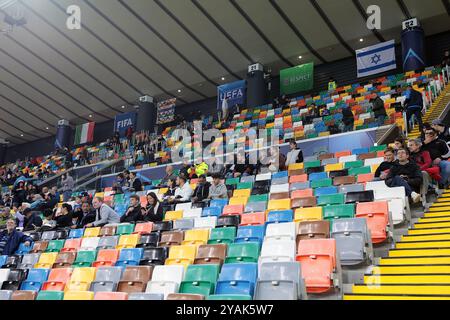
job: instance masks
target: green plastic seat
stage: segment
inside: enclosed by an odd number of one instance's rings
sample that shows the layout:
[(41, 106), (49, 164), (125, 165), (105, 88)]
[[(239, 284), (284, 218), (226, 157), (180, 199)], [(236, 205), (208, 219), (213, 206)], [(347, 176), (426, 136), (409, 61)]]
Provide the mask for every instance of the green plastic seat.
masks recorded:
[(267, 202), (269, 199), (269, 195), (267, 194), (263, 194), (259, 195), (251, 195), (248, 201), (249, 202), (263, 202), (263, 201)]
[(247, 189), (252, 189), (253, 187), (253, 183), (251, 182), (242, 182), (238, 184), (237, 183), (237, 188), (238, 190)]
[(312, 161), (306, 162), (304, 163), (304, 167), (305, 169), (312, 168), (320, 167), (321, 165), (321, 161), (319, 160), (315, 160), (317, 161)]
[(205, 296), (209, 296), (210, 294), (214, 293), (215, 287), (220, 270), (220, 265), (216, 264), (206, 264), (204, 265), (189, 265), (187, 268), (186, 273), (183, 280), (180, 285), (180, 293), (196, 294), (200, 294)]
[(133, 233), (134, 231), (135, 225), (133, 224), (121, 224), (117, 226), (116, 235), (128, 235)]
[(162, 180), (160, 179), (156, 180), (152, 180), (152, 186), (157, 186), (161, 184)]
[(229, 227), (225, 228), (216, 228), (211, 230), (210, 237), (208, 241), (208, 244), (229, 244), (233, 243), (236, 236), (236, 227)]
[(114, 198), (114, 203), (117, 204), (123, 204), (125, 203), (125, 199), (124, 194), (117, 194), (119, 195), (115, 195)]
[(307, 139), (311, 139), (316, 138), (319, 136), (318, 133), (315, 133), (307, 135)]
[(360, 160), (356, 161), (354, 161), (346, 162), (344, 166), (345, 169), (357, 168), (365, 166), (364, 165), (364, 161)]
[(383, 151), (388, 147), (385, 145), (382, 145), (378, 146), (374, 146), (370, 147), (370, 152), (374, 152)]
[(344, 204), (345, 202), (345, 196), (342, 192), (342, 194), (335, 194), (325, 195), (319, 196), (317, 202), (319, 206), (338, 205)]
[(77, 253), (77, 256), (75, 261), (72, 266), (73, 268), (86, 267), (91, 267), (92, 263), (97, 260), (96, 259), (97, 251), (81, 251)]
[(353, 218), (355, 214), (355, 205), (353, 204), (344, 204), (340, 205), (333, 205), (327, 206), (323, 208), (323, 216), (324, 220), (328, 220), (331, 222), (332, 220), (344, 218)]
[(228, 300), (226, 301), (241, 300), (252, 300), (251, 296), (245, 295), (227, 295), (223, 294), (225, 295), (211, 295), (206, 298), (206, 300), (214, 300), (219, 301), (217, 300), (223, 301)]
[(371, 173), (371, 167), (367, 166), (368, 167), (352, 168), (349, 171), (349, 175), (352, 176), (356, 176), (362, 174), (367, 174)]
[(174, 176), (178, 176), (180, 172), (180, 170), (179, 169), (175, 169), (174, 171), (173, 169), (173, 174)]
[(36, 300), (63, 300), (64, 294), (64, 292), (60, 291), (40, 291), (37, 296)]
[(63, 247), (64, 247), (65, 241), (66, 240), (51, 240), (53, 241), (49, 241), (48, 246), (46, 250), (46, 252), (60, 252)]
[(333, 185), (333, 182), (331, 178), (326, 178), (328, 179), (323, 179), (315, 180), (311, 182), (311, 188), (316, 189), (316, 188), (329, 187)]
[(225, 184), (228, 185), (235, 185), (239, 184), (240, 180), (240, 178), (231, 178), (227, 179)]
[(259, 243), (255, 242), (247, 242), (243, 243), (233, 243), (228, 246), (228, 253), (224, 263), (235, 263), (254, 262), (258, 262), (259, 255), (260, 251), (260, 247)]

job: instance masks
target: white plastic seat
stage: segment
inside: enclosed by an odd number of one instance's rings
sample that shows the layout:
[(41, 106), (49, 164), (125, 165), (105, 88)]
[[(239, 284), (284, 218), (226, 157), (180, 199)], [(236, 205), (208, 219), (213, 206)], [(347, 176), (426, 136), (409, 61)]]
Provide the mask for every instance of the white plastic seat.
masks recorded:
[(8, 278), (10, 273), (10, 269), (0, 269), (0, 288), (2, 284), (3, 286), (3, 282), (8, 281)]
[(406, 197), (406, 193), (404, 187), (393, 187), (395, 188), (377, 189), (374, 190), (374, 197), (375, 201), (386, 200), (388, 201), (389, 209), (392, 219), (394, 225), (398, 225), (404, 221), (407, 208), (408, 201)]
[(256, 176), (255, 181), (263, 181), (270, 180), (271, 178), (271, 173), (269, 172), (270, 173), (259, 174)]
[(366, 159), (364, 162), (364, 166), (369, 166), (381, 164), (383, 161), (384, 163), (384, 159), (383, 157), (379, 157), (379, 158)]
[(379, 190), (383, 190), (388, 189), (390, 188), (386, 185), (385, 181), (373, 181), (371, 182), (367, 182), (365, 186), (365, 190), (367, 191), (374, 190), (372, 191)]
[(189, 203), (181, 203), (176, 205), (175, 211), (181, 211), (190, 210), (192, 207), (192, 203), (188, 202)]
[(288, 223), (283, 223), (269, 224), (267, 227), (264, 240), (265, 242), (270, 241), (294, 241), (296, 237), (296, 223), (294, 222), (290, 222)]
[(183, 211), (183, 218), (200, 218), (202, 214), (202, 208), (196, 208), (194, 209), (187, 209)]
[(352, 155), (348, 156), (344, 156), (339, 158), (339, 163), (341, 163), (352, 162), (357, 161), (357, 155)]
[(259, 260), (259, 266), (264, 263), (269, 262), (290, 262), (295, 261), (296, 248), (296, 244), (294, 240), (290, 241), (264, 241), (262, 246), (261, 253)]
[(217, 221), (217, 217), (215, 216), (210, 216), (212, 217), (195, 218), (194, 223), (194, 228), (197, 229), (203, 229), (208, 228), (212, 229), (216, 227)]
[(165, 300), (170, 293), (178, 293), (180, 283), (181, 283), (184, 277), (184, 266), (178, 265), (167, 265), (163, 266), (157, 266), (153, 269), (152, 279), (147, 285), (145, 293), (164, 294), (164, 298)]
[(270, 193), (276, 193), (289, 192), (289, 185), (288, 183), (286, 184), (276, 185), (272, 185), (270, 189)]
[(99, 237), (93, 237), (91, 238), (83, 238), (82, 243), (80, 249), (80, 251), (94, 251), (98, 247), (100, 239)]

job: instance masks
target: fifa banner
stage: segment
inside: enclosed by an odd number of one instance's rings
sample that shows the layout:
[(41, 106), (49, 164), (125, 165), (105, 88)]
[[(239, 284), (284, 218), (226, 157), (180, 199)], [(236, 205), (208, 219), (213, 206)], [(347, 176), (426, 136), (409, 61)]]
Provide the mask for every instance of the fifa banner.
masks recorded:
[(314, 83), (314, 63), (309, 63), (290, 68), (280, 70), (280, 91), (282, 95), (295, 93), (303, 91), (312, 90)]
[(87, 123), (80, 125), (76, 126), (74, 145), (80, 145), (90, 143), (92, 143), (94, 138), (94, 134), (95, 122), (89, 122), (91, 123)]
[(384, 42), (379, 44), (361, 49), (356, 51), (357, 67), (357, 74), (358, 78), (372, 75), (388, 71), (397, 68), (396, 62), (395, 49), (395, 44), (394, 39), (390, 41)]
[(121, 137), (125, 136), (127, 130), (131, 127), (134, 131), (136, 126), (137, 114), (134, 112), (129, 112), (131, 113), (127, 113), (116, 115), (115, 120), (114, 128), (114, 132), (119, 132), (119, 133)]
[(163, 124), (168, 123), (174, 121), (175, 116), (176, 102), (176, 98), (174, 98), (163, 101), (157, 103), (157, 124)]
[(218, 91), (217, 95), (218, 97), (217, 106), (217, 110), (221, 111), (224, 104), (228, 107), (232, 107), (238, 104), (242, 106), (246, 105), (246, 80), (242, 80), (219, 86), (218, 87)]

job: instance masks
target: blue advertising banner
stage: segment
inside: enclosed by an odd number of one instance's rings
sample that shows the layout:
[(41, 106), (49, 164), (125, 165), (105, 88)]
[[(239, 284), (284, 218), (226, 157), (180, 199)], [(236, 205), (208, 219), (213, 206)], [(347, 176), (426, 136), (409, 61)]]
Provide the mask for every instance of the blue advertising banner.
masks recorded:
[(246, 97), (246, 80), (241, 80), (235, 82), (219, 86), (218, 87), (218, 96), (217, 109), (222, 111), (223, 100), (226, 98), (228, 107), (232, 107), (237, 104), (241, 105), (241, 106), (245, 105)]
[(134, 112), (129, 112), (131, 113), (127, 113), (116, 115), (115, 120), (114, 128), (114, 132), (119, 132), (119, 133), (121, 137), (125, 136), (125, 134), (128, 128), (132, 127), (134, 131), (136, 126), (137, 114)]

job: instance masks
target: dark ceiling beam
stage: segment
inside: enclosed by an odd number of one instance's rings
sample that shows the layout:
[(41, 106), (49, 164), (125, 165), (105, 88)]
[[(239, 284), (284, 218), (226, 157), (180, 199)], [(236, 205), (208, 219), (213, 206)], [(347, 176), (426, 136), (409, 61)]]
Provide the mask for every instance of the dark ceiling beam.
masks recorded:
[(282, 18), (286, 24), (287, 24), (300, 40), (308, 49), (313, 55), (323, 63), (327, 63), (327, 60), (316, 51), (299, 30), (292, 21), (278, 4), (273, 0), (269, 0), (269, 2)]
[(155, 56), (145, 48), (137, 41), (126, 32), (113, 21), (93, 4), (87, 0), (83, 0), (86, 4), (106, 21), (117, 30), (126, 38), (142, 51), (146, 55), (158, 65), (173, 78), (186, 88), (190, 90), (198, 95), (203, 98), (208, 98), (203, 93), (192, 87), (183, 80), (171, 70)]
[(272, 50), (279, 58), (281, 60), (286, 64), (291, 67), (295, 65), (294, 64), (286, 58), (262, 31), (251, 18), (239, 5), (235, 0), (230, 0), (230, 2), (234, 7), (254, 30)]
[(397, 3), (404, 15), (406, 19), (411, 19), (412, 17), (409, 11), (407, 6), (406, 5), (403, 0), (396, 0)]
[(319, 5), (316, 0), (309, 0), (312, 5), (316, 10), (323, 20), (327, 25), (332, 32), (342, 45), (346, 48), (349, 53), (353, 56), (355, 55), (355, 51), (343, 38), (331, 21), (323, 10)]
[(215, 61), (231, 75), (237, 79), (242, 79), (242, 77), (241, 77), (234, 72), (215, 54), (190, 30), (186, 27), (186, 25), (181, 22), (173, 13), (158, 0), (154, 0), (154, 4), (155, 3), (170, 17), (193, 39), (199, 45), (212, 57)]

